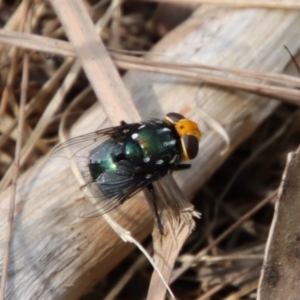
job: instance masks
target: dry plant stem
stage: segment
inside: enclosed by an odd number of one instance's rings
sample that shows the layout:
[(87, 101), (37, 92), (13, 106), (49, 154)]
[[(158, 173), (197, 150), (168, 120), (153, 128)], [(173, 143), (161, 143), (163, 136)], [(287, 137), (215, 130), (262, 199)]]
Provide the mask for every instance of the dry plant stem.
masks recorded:
[[(212, 74), (218, 73), (220, 76), (225, 75), (237, 75), (245, 77), (254, 80), (256, 79), (265, 80), (271, 83), (275, 83), (281, 85), (289, 85), (297, 87), (300, 87), (300, 78), (282, 74), (272, 73), (268, 73), (264, 72), (239, 69), (224, 67), (219, 67), (215, 66), (196, 63), (189, 63), (180, 61), (172, 62), (156, 60), (162, 57), (158, 54), (152, 53), (154, 54), (139, 53), (147, 57), (139, 57), (133, 56), (132, 51), (126, 51), (127, 55), (122, 54), (118, 54), (119, 50), (111, 50), (110, 54), (113, 59), (123, 67), (122, 62), (127, 63), (132, 63), (134, 69), (134, 65), (140, 66), (140, 65), (144, 66), (157, 67), (157, 72), (162, 72), (164, 68), (169, 69), (176, 69), (180, 70), (184, 69), (192, 71), (198, 71), (204, 75), (206, 74), (211, 75), (206, 71), (217, 71)], [(163, 54), (162, 58), (169, 58)]]
[(239, 227), (245, 222), (254, 214), (258, 211), (264, 206), (270, 202), (276, 197), (278, 192), (277, 191), (272, 193), (272, 194), (262, 201), (248, 212), (245, 214), (238, 220), (226, 230), (217, 238), (206, 248), (198, 253), (198, 254), (193, 257), (195, 258), (174, 271), (171, 280), (172, 283), (175, 280), (182, 274), (190, 267), (195, 263), (196, 263), (201, 260), (201, 258), (205, 255), (210, 251), (223, 240), (232, 232), (237, 228)]
[[(209, 4), (211, 4), (221, 6), (239, 7), (242, 8), (264, 8), (287, 9), (296, 9), (300, 8), (300, 4), (295, 1), (281, 0), (283, 1), (265, 0), (261, 1), (243, 0), (189, 0), (190, 3)], [(164, 3), (168, 2), (175, 3), (182, 3), (182, 0), (139, 0), (142, 1), (154, 2), (153, 1), (160, 3)]]
[(300, 168), (300, 146), (296, 151), (289, 154), (285, 171), (283, 175), (281, 186), (279, 190), (279, 198), (275, 206), (275, 211), (265, 251), (265, 256), (258, 289), (258, 300), (299, 299), (300, 288), (299, 255), (299, 236), (300, 184), (299, 170)]
[[(201, 64), (173, 63), (159, 62), (151, 60), (149, 61), (137, 57), (127, 56), (112, 53), (112, 58), (114, 58), (117, 66), (123, 69), (130, 70), (136, 70), (180, 76), (211, 84), (228, 88), (234, 88), (285, 101), (299, 106), (300, 91), (293, 88), (300, 86), (300, 78), (285, 75), (234, 69), (232, 68), (223, 68), (211, 67)], [(47, 52), (65, 56), (75, 56), (75, 52), (69, 43), (52, 39), (28, 34), (21, 37), (17, 32), (7, 32), (0, 29), (0, 42), (15, 46), (22, 39), (22, 46), (29, 49)], [(224, 77), (223, 71), (227, 75), (233, 74), (243, 76), (257, 80), (269, 81), (271, 83), (257, 83), (248, 81), (244, 79), (235, 78), (235, 79)], [(213, 72), (207, 72), (207, 70), (219, 71), (222, 74), (216, 74)], [(277, 84), (272, 86), (272, 83)], [(204, 72), (200, 69), (203, 68)]]
[[(293, 88), (300, 86), (300, 78), (285, 75), (241, 70), (230, 68), (219, 68), (201, 64), (172, 63), (167, 63), (162, 61), (158, 62), (153, 60), (148, 61), (140, 58), (129, 56), (120, 55), (113, 53), (112, 56), (115, 60), (115, 63), (119, 68), (145, 71), (180, 76), (215, 85), (239, 89), (246, 91), (251, 92), (285, 101), (299, 106), (300, 90)], [(75, 52), (70, 44), (66, 42), (28, 34), (21, 35), (15, 32), (8, 32), (4, 30), (0, 30), (0, 42), (12, 45), (17, 45), (22, 39), (22, 46), (28, 49), (42, 51), (65, 56), (75, 56)], [(259, 83), (247, 81), (247, 79), (231, 78), (224, 77), (224, 75), (238, 75), (257, 80), (267, 81), (270, 83)], [(211, 70), (220, 72), (220, 74), (206, 71)]]
[(1, 282), (1, 290), (0, 299), (3, 300), (5, 299), (6, 286), (6, 282), (8, 271), (9, 264), (10, 260), (10, 254), (13, 226), (14, 212), (16, 193), (17, 184), (19, 173), (19, 168), (21, 156), (22, 138), (25, 120), (25, 112), (26, 97), (28, 84), (29, 62), (29, 54), (25, 52), (23, 60), (23, 73), (21, 86), (20, 111), (18, 122), (18, 135), (15, 152), (15, 159), (13, 165), (12, 191), (8, 215), (7, 216), (7, 233), (6, 237), (7, 241), (4, 255), (3, 260), (3, 264)]
[(113, 6), (113, 11), (112, 28), (112, 32), (113, 36), (111, 45), (110, 45), (111, 47), (120, 48), (120, 28), (121, 10), (121, 1), (123, 0), (113, 0), (112, 4)]
[[(9, 19), (7, 23), (5, 24), (4, 29), (9, 30), (15, 30), (19, 28), (20, 20), (22, 20), (25, 14), (26, 9), (26, 5), (27, 5), (26, 1), (22, 1), (24, 2), (21, 2), (17, 9), (15, 10), (13, 14)], [(3, 49), (3, 45), (0, 45), (0, 51), (4, 50)]]
[(238, 260), (262, 260), (262, 258), (263, 258), (261, 254), (247, 254), (243, 255), (228, 255), (220, 256), (216, 255), (212, 256), (207, 256), (203, 257), (203, 261), (210, 263), (211, 262), (219, 262), (231, 260), (231, 261)]
[[(252, 79), (264, 79), (268, 81), (273, 83), (277, 83), (281, 85), (294, 85), (300, 88), (300, 80), (299, 78), (280, 73), (269, 73), (245, 69), (239, 69), (227, 67), (217, 66), (194, 62), (192, 63), (180, 61), (176, 61), (171, 63), (166, 61), (155, 60), (159, 58), (164, 58), (168, 59), (167, 55), (156, 53), (148, 53), (144, 51), (132, 51), (120, 49), (109, 49), (112, 58), (117, 61), (122, 61), (130, 63), (130, 62), (138, 64), (154, 66), (160, 67), (161, 66), (180, 69), (188, 69), (197, 70), (197, 69), (205, 74), (205, 70), (215, 71), (221, 74), (227, 74), (238, 75), (246, 77)], [(291, 57), (293, 57), (288, 48), (285, 45), (284, 47), (290, 54)], [(63, 45), (68, 48), (70, 48), (65, 44)], [(1, 29), (0, 31), (0, 37), (1, 35)]]
[(11, 96), (11, 88), (14, 81), (17, 67), (18, 59), (18, 48), (14, 47), (13, 51), (12, 60), (10, 67), (10, 68), (6, 83), (4, 90), (2, 94), (0, 105), (0, 127), (1, 125), (1, 121), (5, 112), (7, 104)]
[[(136, 66), (144, 65), (152, 67), (158, 67), (154, 70), (161, 73), (166, 71), (163, 69), (187, 69), (203, 71), (208, 70), (212, 70), (221, 73), (244, 76), (248, 78), (266, 80), (271, 83), (275, 83), (281, 85), (287, 85), (300, 87), (300, 79), (298, 78), (283, 74), (269, 73), (247, 70), (237, 69), (225, 67), (217, 67), (212, 65), (208, 65), (196, 63), (190, 63), (176, 62), (170, 63), (162, 61), (157, 61), (154, 59), (160, 57), (159, 53), (148, 54), (148, 57), (154, 57), (150, 60), (133, 56), (132, 54), (146, 55), (147, 53), (139, 51), (128, 51), (111, 49), (110, 56), (125, 69), (126, 67), (126, 63), (133, 68), (137, 68)], [(34, 50), (48, 52), (56, 55), (69, 56), (76, 56), (74, 49), (70, 43), (63, 41), (31, 34), (27, 34), (3, 30), (0, 29), (0, 42), (10, 45), (20, 45), (21, 42), (23, 48)], [(114, 8), (112, 4), (107, 11), (104, 18), (100, 19), (97, 25), (100, 32), (111, 17)], [(126, 55), (117, 53), (128, 53)]]
[(287, 51), (291, 57), (293, 62), (294, 62), (295, 65), (297, 69), (299, 74), (300, 74), (300, 68), (299, 64), (293, 55), (288, 48), (289, 47), (284, 46), (284, 47)]
[(238, 279), (244, 275), (247, 274), (254, 269), (260, 266), (261, 263), (259, 262), (260, 263), (255, 263), (253, 266), (245, 268), (240, 272), (237, 273), (237, 274), (230, 276), (226, 279), (220, 284), (216, 286), (207, 292), (203, 295), (196, 299), (199, 300), (206, 300), (211, 298), (214, 294), (220, 290), (225, 286), (233, 282), (237, 279)]
[(289, 103), (296, 105), (300, 105), (300, 94), (299, 90), (295, 89), (274, 86), (265, 84), (255, 83), (248, 82), (244, 80), (225, 78), (223, 76), (207, 75), (198, 74), (200, 73), (194, 71), (173, 69), (161, 67), (153, 67), (149, 65), (133, 64), (129, 64), (120, 62), (116, 62), (117, 66), (121, 68), (160, 73), (185, 77), (190, 79), (194, 79), (200, 82), (204, 82), (208, 83), (212, 85), (217, 85), (223, 87), (228, 87), (254, 93), (260, 95), (275, 98), (281, 100), (285, 100)]
[[(73, 60), (66, 60), (60, 67), (43, 86), (34, 98), (33, 97), (27, 105), (26, 103), (25, 112), (25, 117), (28, 117), (40, 103), (43, 99), (48, 97), (48, 95), (53, 92), (52, 91), (56, 90), (59, 85), (60, 84), (73, 63)], [(16, 127), (17, 126), (17, 122), (16, 120), (10, 125), (9, 129), (4, 132), (0, 137), (0, 148), (4, 144), (9, 137), (12, 132)]]
[[(31, 135), (24, 146), (22, 150), (21, 155), (20, 165), (23, 165), (30, 154), (36, 143), (43, 133), (49, 122), (60, 106), (64, 98), (63, 97), (72, 86), (76, 79), (80, 69), (80, 65), (76, 65), (75, 68), (65, 80), (63, 84), (57, 91), (51, 102), (47, 107), (40, 118), (34, 130), (34, 134)], [(0, 184), (0, 191), (7, 187), (12, 177), (12, 167), (10, 167), (5, 174)], [(73, 62), (73, 58), (70, 59), (70, 61)]]
[(95, 27), (99, 30), (97, 30), (99, 34), (101, 33), (103, 29), (107, 26), (112, 17), (114, 10), (114, 2), (111, 2), (110, 6), (107, 9), (104, 15), (99, 19), (95, 25)]
[(238, 300), (242, 298), (243, 296), (247, 296), (250, 292), (254, 292), (257, 289), (258, 281), (259, 280), (255, 279), (253, 280), (242, 287), (238, 292), (234, 293), (233, 293), (229, 296), (224, 299), (225, 300)]

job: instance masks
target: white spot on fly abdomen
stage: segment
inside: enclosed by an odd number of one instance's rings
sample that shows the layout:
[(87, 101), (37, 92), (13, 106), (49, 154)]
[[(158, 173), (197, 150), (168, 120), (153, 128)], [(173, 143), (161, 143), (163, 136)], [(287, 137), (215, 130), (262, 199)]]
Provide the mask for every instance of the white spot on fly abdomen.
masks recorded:
[(163, 164), (163, 160), (161, 159), (157, 161), (156, 162), (157, 165)]
[(142, 125), (139, 127), (138, 126), (138, 130), (139, 130), (145, 127), (147, 125), (144, 124)]
[(145, 177), (147, 179), (149, 179), (153, 176), (151, 174), (147, 174)]
[(150, 161), (150, 157), (149, 156), (145, 156), (147, 157), (144, 157), (143, 161), (145, 162), (149, 162)]
[(137, 133), (133, 133), (131, 136), (132, 139), (134, 140), (138, 138), (138, 134)]

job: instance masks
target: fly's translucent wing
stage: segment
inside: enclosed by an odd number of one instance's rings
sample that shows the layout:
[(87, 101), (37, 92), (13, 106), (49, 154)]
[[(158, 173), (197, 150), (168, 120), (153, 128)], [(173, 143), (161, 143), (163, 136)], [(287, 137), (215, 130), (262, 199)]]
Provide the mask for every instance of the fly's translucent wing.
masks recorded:
[(122, 126), (118, 126), (116, 127), (110, 127), (105, 129), (90, 133), (79, 136), (68, 140), (56, 146), (52, 152), (50, 157), (64, 157), (69, 159), (79, 157), (85, 156), (89, 154), (91, 150), (101, 143), (110, 138), (113, 133)]
[(104, 195), (99, 188), (99, 184), (95, 182), (91, 175), (89, 167), (89, 161), (91, 153), (94, 149), (98, 147), (106, 141), (110, 139), (114, 136), (120, 140), (122, 140), (120, 133), (124, 130), (123, 126), (116, 126), (79, 136), (68, 140), (56, 146), (51, 154), (52, 158), (58, 157), (67, 159), (74, 163), (80, 172), (84, 184), (82, 188), (88, 201), (92, 203), (98, 215), (107, 212), (116, 207), (120, 204), (120, 201), (116, 194), (113, 193)]
[(90, 174), (89, 166), (89, 162), (90, 156), (92, 151), (106, 141), (114, 137), (121, 142), (125, 138), (121, 136), (125, 126), (121, 126), (111, 127), (94, 132), (82, 135), (68, 140), (56, 146), (51, 154), (51, 157), (56, 157), (65, 158), (71, 161), (76, 164), (82, 176), (85, 185), (90, 184), (93, 180)]
[(161, 173), (154, 173), (148, 176), (142, 172), (138, 176), (133, 176), (135, 171), (133, 166), (119, 163), (117, 171), (106, 171), (95, 179), (92, 178), (89, 163), (97, 149), (101, 149), (101, 152), (110, 153), (116, 149), (122, 148), (123, 143), (130, 133), (134, 126), (140, 126), (140, 124), (124, 124), (120, 126), (112, 127), (73, 138), (57, 146), (52, 152), (51, 157), (62, 157), (68, 159), (76, 164), (81, 174), (84, 183), (83, 190), (88, 202), (92, 204), (94, 208), (92, 211), (82, 213), (80, 217), (91, 217), (101, 215), (115, 208), (134, 195), (143, 189), (152, 182), (162, 177)]
[(95, 209), (89, 210), (85, 209), (81, 216), (87, 218), (93, 217), (100, 216), (112, 210), (118, 206), (122, 204), (128, 199), (129, 199), (141, 191), (148, 186), (153, 182), (158, 180), (164, 176), (164, 174), (155, 174), (150, 178), (146, 179), (142, 179), (138, 181), (133, 181), (127, 178), (122, 181), (121, 180), (115, 181), (107, 182), (107, 186), (110, 190), (110, 193), (104, 196), (100, 190), (99, 185), (96, 181), (89, 184), (87, 188), (91, 191), (93, 196), (89, 196), (88, 199)]

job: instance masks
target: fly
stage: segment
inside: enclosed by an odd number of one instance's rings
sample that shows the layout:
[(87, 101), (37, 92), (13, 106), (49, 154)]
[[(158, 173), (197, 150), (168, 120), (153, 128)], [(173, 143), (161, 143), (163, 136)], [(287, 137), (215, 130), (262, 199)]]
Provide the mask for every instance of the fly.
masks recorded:
[(196, 123), (177, 113), (169, 113), (162, 119), (153, 119), (139, 123), (132, 123), (128, 124), (123, 121), (117, 126), (108, 128), (73, 138), (57, 146), (52, 152), (52, 156), (62, 156), (79, 161), (79, 167), (87, 186), (91, 192), (93, 197), (97, 202), (98, 216), (115, 208), (145, 188), (153, 190), (152, 183), (172, 172), (189, 168), (190, 164), (182, 163), (196, 157), (198, 152), (201, 133)]

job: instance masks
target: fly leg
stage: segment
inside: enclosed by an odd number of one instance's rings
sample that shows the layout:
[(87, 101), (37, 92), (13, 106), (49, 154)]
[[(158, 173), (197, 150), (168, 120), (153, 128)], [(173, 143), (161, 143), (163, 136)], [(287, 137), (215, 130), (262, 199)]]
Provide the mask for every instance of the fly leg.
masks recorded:
[(191, 166), (191, 164), (180, 164), (173, 170), (175, 171), (179, 171), (189, 169)]
[(160, 216), (159, 215), (157, 204), (157, 196), (155, 192), (155, 190), (152, 184), (151, 182), (146, 188), (148, 192), (149, 193), (147, 193), (149, 197), (151, 202), (150, 204), (152, 207), (153, 208), (156, 221), (156, 222), (158, 226), (159, 232), (160, 232), (162, 236), (164, 233), (163, 227)]

